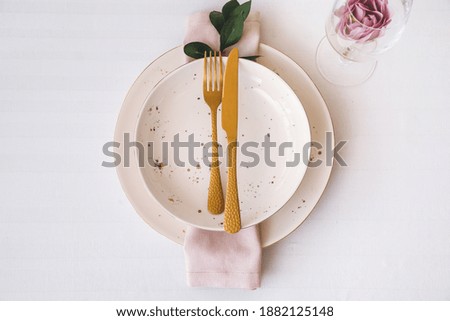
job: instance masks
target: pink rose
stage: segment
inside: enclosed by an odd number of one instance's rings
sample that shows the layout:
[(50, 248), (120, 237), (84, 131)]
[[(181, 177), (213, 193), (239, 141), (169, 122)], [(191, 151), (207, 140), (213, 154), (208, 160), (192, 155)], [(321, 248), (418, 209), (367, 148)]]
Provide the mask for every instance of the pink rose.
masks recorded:
[(391, 22), (390, 13), (388, 6), (388, 0), (349, 0), (346, 4), (335, 11), (335, 15), (339, 17), (340, 20), (336, 27), (337, 33), (344, 38), (355, 40), (358, 42), (363, 42), (372, 40), (382, 35), (383, 29)]

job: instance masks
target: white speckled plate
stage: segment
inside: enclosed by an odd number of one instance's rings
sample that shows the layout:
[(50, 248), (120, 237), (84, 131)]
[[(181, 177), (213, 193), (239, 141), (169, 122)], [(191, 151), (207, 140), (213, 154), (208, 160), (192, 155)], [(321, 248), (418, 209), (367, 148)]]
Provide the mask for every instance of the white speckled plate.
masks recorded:
[[(299, 187), (287, 203), (278, 211), (260, 224), (262, 246), (266, 247), (284, 238), (296, 229), (306, 219), (320, 199), (325, 189), (333, 167), (326, 165), (324, 153), (312, 148), (310, 158), (323, 160), (319, 167), (309, 167)], [(334, 138), (332, 122), (326, 104), (312, 81), (300, 66), (288, 57), (267, 45), (261, 44), (259, 63), (274, 71), (284, 79), (298, 96), (307, 114), (311, 130), (311, 140), (326, 146), (326, 132), (330, 133), (330, 145), (334, 146)], [(148, 95), (156, 84), (160, 81), (170, 72), (185, 64), (186, 59), (181, 46), (169, 51), (158, 58), (146, 68), (131, 87), (123, 103), (117, 122), (115, 132), (115, 141), (120, 143), (117, 153), (123, 156), (124, 134), (135, 137), (136, 120)], [(140, 176), (136, 157), (132, 154), (130, 158), (130, 166), (121, 165), (117, 167), (117, 173), (123, 189), (128, 198), (138, 214), (156, 231), (177, 243), (183, 244), (186, 224), (177, 219), (158, 203), (149, 192)]]
[[(208, 230), (223, 230), (223, 215), (211, 215), (207, 209), (207, 197), (210, 170), (209, 163), (211, 129), (210, 110), (203, 100), (202, 83), (203, 59), (182, 66), (171, 73), (155, 86), (148, 96), (141, 111), (136, 130), (136, 141), (147, 147), (144, 166), (140, 166), (141, 175), (148, 190), (165, 209), (183, 222)], [(237, 170), (242, 229), (257, 224), (268, 218), (282, 207), (296, 191), (306, 171), (309, 158), (310, 128), (306, 114), (298, 98), (292, 90), (277, 74), (260, 64), (242, 59), (239, 62), (239, 77), (238, 166)], [(221, 127), (221, 113), (219, 107), (218, 118), (218, 139), (225, 152), (227, 144), (225, 133)], [(220, 154), (223, 188), (225, 192), (226, 174), (226, 155)], [(192, 141), (191, 158), (187, 147), (174, 148), (173, 141), (188, 142), (190, 136)], [(273, 147), (269, 148), (264, 142), (271, 142)]]

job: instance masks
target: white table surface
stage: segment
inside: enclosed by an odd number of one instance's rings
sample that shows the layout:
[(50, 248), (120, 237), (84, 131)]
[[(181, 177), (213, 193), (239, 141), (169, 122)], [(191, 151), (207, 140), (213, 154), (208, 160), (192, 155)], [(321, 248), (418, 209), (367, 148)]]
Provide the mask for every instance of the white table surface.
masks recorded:
[(164, 52), (182, 42), (186, 18), (191, 12), (220, 8), (224, 0), (118, 1), (0, 0), (0, 300), (32, 299), (77, 300), (363, 300), (450, 300), (450, 102), (449, 95), (450, 61), (450, 4), (448, 0), (416, 1), (405, 33), (399, 44), (382, 57), (373, 77), (362, 86), (350, 88), (336, 87), (322, 80), (315, 66), (315, 48), (324, 34), (324, 23), (333, 1), (301, 0), (254, 0), (253, 8), (262, 14), (262, 41), (288, 54), (312, 76), (329, 106), (338, 140), (349, 140), (342, 153), (349, 167), (336, 167), (321, 202), (303, 225), (286, 239), (264, 250), (262, 287), (255, 291), (188, 288), (185, 283), (183, 249), (149, 228), (134, 211), (121, 189), (115, 170), (102, 167), (102, 145), (112, 139), (116, 118), (128, 89), (144, 67)]

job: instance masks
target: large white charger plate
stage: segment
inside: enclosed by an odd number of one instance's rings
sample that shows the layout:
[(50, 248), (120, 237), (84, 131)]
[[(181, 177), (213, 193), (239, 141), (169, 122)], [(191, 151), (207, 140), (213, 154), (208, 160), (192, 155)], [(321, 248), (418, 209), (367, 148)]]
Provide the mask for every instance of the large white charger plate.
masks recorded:
[[(322, 161), (320, 166), (308, 168), (302, 181), (295, 193), (290, 199), (280, 210), (260, 224), (261, 240), (262, 246), (266, 247), (279, 241), (295, 230), (309, 215), (320, 199), (326, 187), (333, 167), (325, 161), (326, 153), (313, 148), (311, 152), (310, 159)], [(334, 146), (334, 134), (332, 122), (326, 105), (319, 91), (303, 69), (287, 56), (267, 45), (261, 44), (258, 62), (277, 73), (285, 80), (298, 96), (307, 114), (311, 130), (311, 140), (323, 146), (329, 145)], [(136, 121), (142, 106), (154, 86), (165, 77), (168, 73), (185, 64), (186, 59), (181, 46), (168, 51), (158, 58), (146, 68), (136, 80), (130, 89), (124, 101), (117, 121), (114, 138), (121, 145), (116, 151), (123, 157), (124, 136), (135, 137)], [(134, 208), (144, 221), (156, 231), (177, 243), (183, 244), (187, 225), (174, 218), (170, 213), (159, 204), (149, 192), (140, 176), (137, 160), (133, 152), (130, 156), (129, 166), (124, 166), (123, 161), (117, 168), (117, 173), (123, 189)]]
[[(202, 84), (203, 58), (182, 66), (169, 74), (153, 88), (142, 107), (135, 134), (135, 140), (144, 146), (144, 161), (140, 169), (144, 182), (152, 196), (170, 213), (183, 222), (203, 229), (223, 231), (223, 215), (211, 215), (206, 208), (210, 172), (211, 132), (211, 121), (210, 110), (203, 99)], [(248, 60), (240, 59), (239, 63), (238, 162), (237, 174), (242, 228), (258, 224), (277, 212), (296, 191), (307, 169), (309, 159), (310, 129), (306, 114), (297, 96), (284, 80), (271, 70), (262, 65)], [(226, 178), (226, 134), (221, 128), (221, 113), (219, 107), (218, 118), (218, 141), (223, 150), (219, 159), (223, 188), (225, 192)], [(187, 143), (191, 139), (191, 147), (173, 148), (173, 141)], [(271, 142), (273, 146), (269, 149), (265, 143)], [(223, 58), (225, 66), (228, 59)]]

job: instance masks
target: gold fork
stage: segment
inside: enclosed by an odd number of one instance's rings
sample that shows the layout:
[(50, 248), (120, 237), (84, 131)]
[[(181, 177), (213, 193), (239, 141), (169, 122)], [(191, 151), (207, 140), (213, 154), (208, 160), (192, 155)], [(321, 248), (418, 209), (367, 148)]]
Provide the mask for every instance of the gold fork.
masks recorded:
[(222, 66), (222, 57), (219, 51), (219, 59), (218, 59), (215, 51), (213, 57), (211, 51), (209, 54), (209, 65), (208, 62), (207, 52), (205, 50), (204, 57), (203, 86), (203, 91), (204, 99), (210, 108), (211, 112), (212, 132), (212, 158), (209, 187), (208, 192), (208, 211), (213, 214), (221, 214), (224, 210), (224, 200), (219, 167), (218, 158), (217, 127), (217, 110), (222, 100), (223, 77)]

